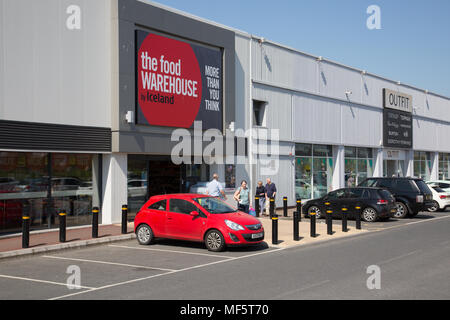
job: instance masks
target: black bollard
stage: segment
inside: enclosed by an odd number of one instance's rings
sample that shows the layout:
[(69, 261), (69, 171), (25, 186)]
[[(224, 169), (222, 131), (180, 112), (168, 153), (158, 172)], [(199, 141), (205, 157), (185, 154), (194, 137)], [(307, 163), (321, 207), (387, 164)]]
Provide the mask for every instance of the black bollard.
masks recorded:
[(348, 208), (344, 207), (342, 207), (342, 230), (343, 232), (347, 232), (348, 231), (347, 226), (347, 218)]
[(271, 219), (274, 215), (275, 207), (275, 200), (274, 198), (270, 198), (270, 208), (269, 206), (270, 215)]
[(28, 216), (23, 216), (22, 219), (22, 248), (29, 248), (29, 242), (30, 234), (29, 236), (30, 228), (30, 217)]
[(333, 235), (332, 217), (332, 210), (327, 210), (326, 214), (327, 224), (327, 234), (329, 235)]
[(287, 197), (283, 197), (283, 215), (284, 217), (288, 217), (287, 202)]
[(293, 216), (293, 240), (295, 241), (299, 241), (299, 217), (300, 215), (298, 211), (294, 211)]
[(255, 196), (255, 213), (256, 217), (260, 217), (260, 210), (259, 197)]
[(359, 205), (355, 207), (356, 211), (355, 222), (356, 220), (356, 229), (359, 230), (361, 229), (361, 208)]
[(123, 234), (127, 234), (127, 219), (128, 209), (127, 205), (122, 205), (122, 218), (121, 233)]
[(59, 241), (63, 243), (64, 242), (66, 242), (66, 211), (63, 210), (58, 214), (59, 218)]
[(301, 216), (302, 208), (301, 199), (297, 199), (296, 201), (297, 207), (298, 217), (298, 221), (301, 221)]
[(279, 216), (275, 215), (271, 217), (272, 221), (272, 244), (278, 244), (278, 217)]
[(99, 209), (98, 207), (94, 207), (92, 211), (93, 216), (92, 217), (92, 238), (98, 238), (98, 223)]
[(311, 212), (310, 215), (310, 236), (312, 237), (316, 237), (316, 214), (315, 212)]

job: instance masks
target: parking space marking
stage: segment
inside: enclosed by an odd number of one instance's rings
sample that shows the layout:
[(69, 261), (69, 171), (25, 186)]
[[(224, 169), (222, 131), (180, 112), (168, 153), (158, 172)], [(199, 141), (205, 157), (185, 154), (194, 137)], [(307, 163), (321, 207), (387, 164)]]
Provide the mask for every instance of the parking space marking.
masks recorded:
[(313, 284), (290, 291), (278, 295), (274, 297), (272, 298), (274, 299), (279, 299), (287, 295), (289, 295), (317, 287), (327, 283), (331, 282), (331, 280), (326, 280)]
[(203, 253), (188, 252), (172, 250), (160, 249), (151, 248), (143, 247), (133, 247), (129, 246), (113, 245), (108, 245), (111, 247), (122, 248), (140, 250), (152, 251), (165, 252), (176, 253), (183, 254), (198, 255), (212, 257), (223, 258), (228, 259), (232, 259), (233, 257), (218, 255)]
[(55, 259), (64, 260), (75, 261), (93, 263), (101, 264), (114, 265), (128, 267), (136, 268), (140, 268), (152, 270), (168, 271), (170, 272), (172, 271), (176, 271), (176, 269), (171, 269), (155, 267), (146, 266), (138, 265), (125, 264), (112, 262), (95, 260), (82, 259), (52, 256), (41, 256), (44, 258)]
[(407, 257), (416, 253), (420, 252), (422, 250), (416, 250), (411, 252), (395, 257), (394, 257), (390, 259), (386, 260), (383, 261), (378, 263), (377, 265), (386, 264), (403, 258)]
[(393, 226), (380, 229), (380, 230), (371, 229), (373, 230), (368, 229), (370, 230), (368, 231), (372, 231), (376, 232), (379, 231), (383, 231), (401, 227), (416, 224), (428, 222), (432, 222), (437, 220), (450, 218), (450, 214), (449, 216), (445, 216), (437, 217), (430, 218), (426, 220), (416, 221), (406, 223)]
[[(57, 285), (62, 286), (66, 286), (67, 288), (67, 283), (62, 283), (44, 280), (28, 278), (12, 276), (8, 275), (1, 275), (0, 273), (0, 277), (3, 278), (7, 278), (16, 280), (20, 280), (27, 281), (43, 283)], [(97, 288), (82, 286), (78, 286), (79, 289), (87, 289), (92, 290)]]
[(224, 263), (241, 259), (248, 258), (260, 255), (281, 251), (286, 248), (278, 248), (280, 249), (275, 249), (256, 253), (243, 256), (235, 257), (229, 257), (229, 259), (222, 260), (208, 263), (194, 266), (181, 269), (156, 275), (135, 279), (108, 285), (102, 286), (103, 287), (94, 288), (82, 292), (78, 292), (57, 297), (52, 298), (48, 300), (57, 300), (66, 298), (82, 294), (114, 287), (132, 283), (146, 280), (167, 275), (172, 274), (178, 273), (191, 270), (209, 266), (212, 265)]

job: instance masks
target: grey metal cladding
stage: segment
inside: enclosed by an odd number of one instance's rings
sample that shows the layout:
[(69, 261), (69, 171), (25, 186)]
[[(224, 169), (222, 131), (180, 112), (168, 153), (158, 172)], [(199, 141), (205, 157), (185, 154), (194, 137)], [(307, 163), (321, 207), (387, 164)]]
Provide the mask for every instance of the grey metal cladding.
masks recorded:
[[(136, 137), (151, 133), (170, 135), (173, 129), (169, 128), (128, 124), (122, 121), (123, 115), (129, 110), (136, 110), (131, 106), (135, 106), (135, 50), (134, 46), (136, 29), (153, 30), (171, 36), (223, 49), (223, 59), (224, 75), (223, 82), (224, 86), (223, 105), (224, 127), (235, 119), (235, 32), (182, 15), (145, 3), (135, 0), (119, 0), (119, 77), (119, 124), (112, 124), (113, 131), (134, 133)], [(142, 152), (147, 150), (138, 149), (137, 152)], [(123, 149), (121, 145), (116, 152)]]
[(0, 149), (31, 150), (67, 151), (104, 152), (111, 152), (111, 129), (109, 128), (79, 126), (55, 124), (51, 124), (27, 122), (0, 120)]

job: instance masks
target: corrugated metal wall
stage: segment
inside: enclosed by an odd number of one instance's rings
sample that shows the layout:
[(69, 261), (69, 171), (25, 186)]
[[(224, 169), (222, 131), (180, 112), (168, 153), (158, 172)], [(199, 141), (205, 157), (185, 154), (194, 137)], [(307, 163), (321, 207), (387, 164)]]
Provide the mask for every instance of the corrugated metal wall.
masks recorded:
[[(112, 63), (111, 58), (113, 50), (118, 50), (112, 47), (112, 7), (116, 1), (108, 0), (0, 0), (0, 119), (73, 125), (111, 127)], [(70, 5), (76, 5), (80, 8), (81, 30), (69, 30), (65, 25), (71, 14), (66, 12)]]

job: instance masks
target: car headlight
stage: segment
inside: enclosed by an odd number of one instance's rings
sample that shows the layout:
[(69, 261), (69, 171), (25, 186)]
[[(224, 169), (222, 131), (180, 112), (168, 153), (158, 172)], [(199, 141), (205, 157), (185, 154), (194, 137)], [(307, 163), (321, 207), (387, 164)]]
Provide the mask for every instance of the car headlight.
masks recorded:
[(234, 222), (229, 220), (225, 220), (225, 224), (231, 229), (237, 231), (241, 230), (245, 230), (242, 226)]

